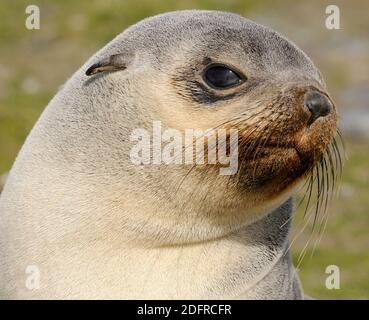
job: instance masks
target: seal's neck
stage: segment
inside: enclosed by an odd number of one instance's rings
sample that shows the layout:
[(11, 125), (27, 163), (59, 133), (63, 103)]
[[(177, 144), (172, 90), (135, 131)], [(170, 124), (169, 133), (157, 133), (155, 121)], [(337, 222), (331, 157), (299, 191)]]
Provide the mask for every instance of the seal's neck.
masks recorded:
[(228, 263), (226, 256), (219, 257), (227, 267), (227, 272), (223, 275), (230, 280), (230, 284), (226, 287), (229, 291), (223, 292), (224, 296), (231, 298), (237, 297), (242, 298), (295, 298), (300, 296), (300, 290), (298, 280), (292, 265), (288, 249), (288, 238), (293, 210), (293, 206), (292, 199), (289, 199), (274, 211), (258, 221), (245, 227), (239, 231), (231, 235), (225, 240), (224, 245), (227, 243), (232, 251), (230, 261), (234, 260), (236, 263)]
[[(292, 200), (289, 199), (274, 211), (260, 220), (237, 231), (225, 237), (206, 242), (165, 248), (144, 250), (136, 256), (135, 261), (151, 261), (148, 268), (137, 267), (145, 271), (146, 276), (144, 282), (140, 283), (143, 289), (141, 297), (148, 297), (155, 298), (163, 295), (167, 298), (207, 298), (214, 299), (223, 298), (294, 299), (302, 297), (298, 279), (293, 268), (288, 250), (288, 237), (292, 212)], [(152, 289), (161, 287), (159, 296), (154, 295)], [(158, 275), (165, 275), (165, 279)]]

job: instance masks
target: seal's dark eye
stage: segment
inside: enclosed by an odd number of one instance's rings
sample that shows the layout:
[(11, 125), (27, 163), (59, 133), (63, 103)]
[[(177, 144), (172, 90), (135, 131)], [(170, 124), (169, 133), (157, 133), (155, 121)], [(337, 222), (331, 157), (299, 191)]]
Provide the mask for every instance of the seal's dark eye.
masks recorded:
[(210, 86), (217, 89), (224, 89), (235, 86), (241, 83), (242, 79), (240, 75), (234, 71), (227, 67), (222, 65), (213, 65), (206, 69), (203, 77), (205, 82)]

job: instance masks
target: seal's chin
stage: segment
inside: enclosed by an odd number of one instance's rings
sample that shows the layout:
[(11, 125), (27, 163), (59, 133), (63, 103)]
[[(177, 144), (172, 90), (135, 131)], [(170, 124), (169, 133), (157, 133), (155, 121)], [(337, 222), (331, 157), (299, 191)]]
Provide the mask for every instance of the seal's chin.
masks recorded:
[(296, 148), (287, 146), (280, 146), (268, 145), (258, 150), (256, 155), (253, 157), (247, 157), (242, 159), (242, 176), (246, 178), (247, 184), (254, 189), (261, 189), (264, 193), (269, 186), (275, 192), (280, 192), (286, 188), (295, 181), (306, 176), (309, 171), (314, 165), (314, 161), (301, 156)]
[(252, 188), (258, 192), (266, 193), (272, 195), (277, 195), (291, 188), (309, 175), (322, 158), (328, 146), (332, 141), (336, 127), (332, 126), (328, 131), (320, 128), (320, 131), (304, 130), (292, 135), (283, 138), (265, 143), (260, 143), (258, 148), (256, 148), (250, 152), (250, 148), (240, 152), (241, 169), (241, 173), (244, 178), (244, 186), (248, 185), (248, 189)]

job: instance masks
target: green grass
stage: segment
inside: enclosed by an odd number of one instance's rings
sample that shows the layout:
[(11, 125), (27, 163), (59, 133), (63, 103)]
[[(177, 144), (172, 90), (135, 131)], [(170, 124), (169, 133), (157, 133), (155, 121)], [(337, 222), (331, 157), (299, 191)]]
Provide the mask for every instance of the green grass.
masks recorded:
[[(181, 0), (173, 1), (161, 0), (119, 1), (109, 0), (77, 1), (73, 0), (57, 1), (32, 1), (31, 4), (39, 4), (41, 11), (41, 29), (30, 31), (24, 27), (25, 14), (24, 10), (30, 1), (22, 1), (4, 0), (0, 8), (0, 175), (9, 170), (24, 140), (44, 108), (60, 86), (91, 54), (128, 26), (145, 17), (167, 11), (191, 8), (225, 10), (236, 12), (246, 16), (268, 17), (270, 22), (282, 27), (296, 41), (305, 39), (295, 35), (300, 30), (316, 27), (310, 51), (317, 53), (312, 58), (322, 70), (329, 86), (333, 93), (337, 93), (350, 85), (358, 85), (362, 76), (356, 80), (353, 73), (349, 73), (351, 66), (358, 60), (339, 56), (340, 52), (331, 47), (326, 56), (319, 56), (321, 46), (325, 45), (324, 39), (343, 36), (353, 37), (355, 33), (364, 34), (369, 27), (369, 23), (365, 15), (369, 5), (359, 2), (340, 10), (345, 13), (342, 33), (331, 33), (316, 26), (319, 21), (313, 24), (310, 17), (323, 17), (324, 1), (318, 5), (312, 4), (308, 1), (266, 1), (232, 0), (228, 1), (214, 0)], [(312, 246), (309, 246), (307, 254), (300, 267), (300, 273), (304, 288), (308, 294), (318, 298), (351, 298), (358, 299), (369, 298), (369, 286), (368, 275), (369, 267), (368, 240), (369, 220), (369, 169), (369, 141), (347, 141), (348, 160), (345, 165), (341, 192), (330, 208), (330, 220), (322, 240), (311, 257)], [(333, 263), (341, 269), (341, 290), (329, 290), (325, 288), (325, 268)], [(296, 241), (292, 248), (295, 263), (310, 234), (311, 229), (307, 229)], [(27, 77), (36, 80), (39, 86), (39, 90), (31, 94), (24, 89), (24, 81)], [(303, 213), (300, 208), (294, 223), (294, 234), (300, 230)], [(304, 10), (315, 10), (316, 14), (307, 14)]]

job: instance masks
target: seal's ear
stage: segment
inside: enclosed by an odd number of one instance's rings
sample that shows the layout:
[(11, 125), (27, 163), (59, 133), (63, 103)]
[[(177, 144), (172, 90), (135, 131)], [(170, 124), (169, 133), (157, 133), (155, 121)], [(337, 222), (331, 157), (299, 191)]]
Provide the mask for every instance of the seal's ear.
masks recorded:
[(89, 76), (102, 72), (107, 71), (111, 71), (124, 70), (126, 67), (126, 65), (123, 60), (124, 60), (122, 55), (120, 54), (116, 54), (102, 60), (96, 63), (89, 67), (85, 73), (88, 77)]

